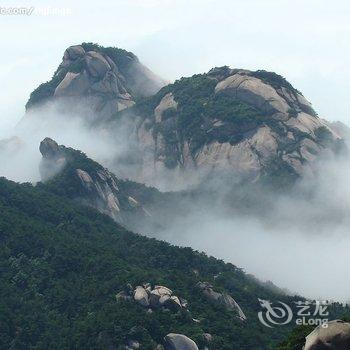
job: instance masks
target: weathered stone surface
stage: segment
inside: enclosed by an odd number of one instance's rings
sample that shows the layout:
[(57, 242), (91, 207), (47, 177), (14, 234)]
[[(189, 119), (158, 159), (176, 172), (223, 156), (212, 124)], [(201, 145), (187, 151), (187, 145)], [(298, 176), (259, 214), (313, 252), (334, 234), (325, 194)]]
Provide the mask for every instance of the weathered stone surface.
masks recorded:
[(128, 340), (127, 344), (127, 348), (130, 349), (139, 349), (141, 345), (137, 340)]
[(198, 347), (194, 341), (184, 335), (180, 334), (171, 333), (167, 335), (166, 335), (164, 339), (165, 343), (165, 350), (199, 350)]
[(228, 310), (230, 310), (236, 312), (238, 317), (239, 318), (243, 321), (247, 319), (243, 311), (239, 305), (229, 294), (225, 293), (221, 293), (214, 291), (212, 285), (207, 282), (199, 282), (198, 281), (197, 286), (202, 292), (205, 297), (210, 301), (218, 305), (222, 305), (223, 306)]
[(209, 333), (204, 333), (203, 335), (203, 339), (208, 343), (209, 343), (213, 340), (213, 336)]
[(162, 116), (163, 112), (171, 108), (177, 108), (177, 102), (175, 101), (172, 93), (167, 93), (162, 99), (159, 104), (155, 109), (155, 118), (158, 123), (162, 121)]
[(75, 46), (71, 46), (66, 49), (65, 54), (66, 58), (71, 60), (75, 60), (80, 57), (84, 56), (85, 52), (84, 48), (82, 46), (78, 45), (73, 45)]
[(150, 305), (149, 298), (147, 291), (141, 286), (137, 286), (134, 292), (134, 300), (141, 305), (145, 307), (147, 307)]
[(46, 138), (42, 141), (41, 142), (39, 148), (40, 152), (44, 158), (50, 159), (54, 158), (58, 158), (62, 155), (61, 154), (58, 144), (53, 140), (49, 138)]
[(78, 96), (84, 94), (89, 88), (89, 82), (87, 74), (81, 74), (70, 72), (68, 72), (64, 78), (55, 90), (54, 95), (55, 97), (66, 96)]
[(66, 163), (66, 159), (60, 148), (57, 143), (53, 140), (49, 138), (45, 138), (40, 144), (39, 149), (43, 157), (40, 163), (39, 168), (40, 174), (43, 181), (46, 181), (50, 179), (60, 172), (64, 167)]
[(235, 74), (218, 83), (215, 89), (216, 93), (223, 93), (231, 95), (263, 111), (263, 112), (272, 114), (278, 112), (287, 113), (290, 107), (284, 99), (280, 96), (278, 94), (274, 88), (264, 83), (259, 79), (245, 75)]
[[(59, 83), (54, 91), (53, 96), (47, 96), (52, 102), (59, 102), (61, 113), (80, 113), (84, 110), (84, 116), (88, 121), (103, 118), (109, 118), (117, 112), (129, 107), (135, 104), (135, 99), (148, 96), (155, 93), (164, 85), (164, 81), (158, 77), (139, 62), (136, 56), (130, 53), (124, 52), (125, 56), (122, 63), (117, 60), (112, 53), (110, 58), (106, 53), (103, 48), (93, 47), (91, 51), (86, 52), (83, 47), (79, 45), (75, 45), (66, 49), (61, 63), (53, 79), (60, 79)], [(43, 100), (37, 101), (33, 104), (40, 104), (48, 102), (46, 97)]]
[(329, 321), (327, 327), (318, 326), (315, 330), (306, 337), (306, 341), (305, 343), (304, 350), (350, 350), (350, 324), (339, 320)]
[[(78, 200), (84, 204), (90, 206), (107, 215), (119, 222), (125, 223), (129, 215), (134, 215), (138, 217), (145, 217), (150, 215), (136, 200), (125, 192), (120, 190), (117, 183), (118, 179), (106, 169), (98, 164), (92, 163), (87, 157), (86, 163), (92, 165), (87, 169), (76, 168), (74, 172), (69, 172), (63, 176), (70, 176), (75, 175), (78, 180), (74, 182), (76, 185), (76, 195), (71, 199)], [(65, 157), (66, 147), (60, 146), (51, 139), (47, 138), (40, 143), (40, 150), (43, 156), (40, 166), (40, 171), (43, 182), (54, 176), (59, 174), (68, 162), (74, 168), (74, 157), (69, 156)], [(72, 179), (65, 179), (70, 182)]]
[(111, 68), (107, 61), (100, 53), (94, 51), (90, 51), (86, 53), (85, 58), (86, 66), (88, 71), (92, 77), (99, 78), (103, 78), (107, 71), (111, 69)]

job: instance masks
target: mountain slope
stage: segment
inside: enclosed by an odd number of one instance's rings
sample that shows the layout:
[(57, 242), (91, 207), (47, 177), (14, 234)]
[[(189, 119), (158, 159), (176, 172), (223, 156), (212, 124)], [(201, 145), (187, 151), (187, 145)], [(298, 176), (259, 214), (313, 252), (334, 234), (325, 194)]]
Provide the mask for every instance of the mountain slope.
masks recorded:
[[(116, 347), (123, 345), (131, 337), (141, 342), (143, 349), (154, 349), (156, 343), (161, 343), (164, 336), (171, 332), (183, 333), (195, 340), (200, 346), (204, 345), (201, 334), (205, 332), (213, 334), (212, 349), (267, 349), (269, 345), (280, 339), (284, 331), (272, 333), (257, 322), (258, 297), (285, 300), (291, 300), (266, 288), (234, 266), (192, 251), (190, 248), (175, 248), (165, 243), (139, 236), (125, 230), (106, 217), (92, 210), (80, 207), (46, 191), (44, 186), (39, 184), (36, 188), (28, 184), (21, 185), (0, 179), (0, 229), (1, 235), (0, 262), (2, 274), (0, 291), (1, 295), (1, 323), (0, 336), (1, 348), (36, 349), (88, 348), (105, 349), (109, 343)], [(147, 281), (153, 284), (163, 284), (188, 301), (189, 312), (170, 312), (155, 311), (150, 314), (141, 306), (131, 302), (116, 302), (115, 295), (129, 283), (135, 286)], [(202, 280), (212, 283), (216, 290), (225, 290), (232, 295), (242, 308), (248, 319), (242, 323), (232, 311), (207, 301), (195, 285)]]
[(332, 156), (345, 148), (342, 138), (324, 121), (317, 116), (310, 103), (282, 77), (274, 73), (262, 71), (255, 72), (222, 67), (213, 69), (206, 74), (196, 75), (189, 78), (183, 78), (163, 88), (155, 95), (116, 115), (114, 121), (119, 127), (126, 119), (134, 122), (132, 129), (142, 162), (140, 167), (144, 173), (151, 172), (154, 167), (159, 173), (165, 169), (178, 170), (194, 170), (205, 176), (213, 172), (227, 173), (232, 176), (248, 178), (254, 180), (266, 176), (277, 175), (294, 178), (314, 171), (316, 161), (322, 157)]
[(132, 225), (135, 221), (144, 219), (150, 215), (128, 192), (120, 188), (120, 180), (113, 174), (96, 162), (89, 158), (82, 152), (58, 144), (53, 140), (49, 138), (45, 138), (40, 144), (40, 151), (43, 157), (40, 166), (40, 173), (47, 189), (54, 193), (79, 202), (83, 204), (94, 208), (121, 223)]

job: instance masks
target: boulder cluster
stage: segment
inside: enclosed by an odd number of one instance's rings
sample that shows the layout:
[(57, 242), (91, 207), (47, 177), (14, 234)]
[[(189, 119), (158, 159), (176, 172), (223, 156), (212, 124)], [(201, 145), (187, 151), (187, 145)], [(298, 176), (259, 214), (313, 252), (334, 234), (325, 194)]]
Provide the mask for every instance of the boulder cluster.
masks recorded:
[(159, 285), (155, 285), (152, 289), (151, 283), (146, 283), (133, 288), (129, 283), (125, 291), (119, 292), (116, 296), (117, 301), (122, 300), (133, 300), (140, 305), (150, 310), (155, 309), (167, 309), (173, 311), (177, 311), (183, 309), (187, 309), (188, 305), (186, 300), (177, 296), (173, 294), (172, 290), (167, 287)]

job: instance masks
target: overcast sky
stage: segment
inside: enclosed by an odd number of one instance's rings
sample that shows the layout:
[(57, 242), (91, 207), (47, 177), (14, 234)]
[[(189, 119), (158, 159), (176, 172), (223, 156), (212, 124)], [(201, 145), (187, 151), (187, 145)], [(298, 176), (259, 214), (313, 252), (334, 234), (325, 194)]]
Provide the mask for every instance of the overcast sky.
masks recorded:
[[(348, 109), (348, 100), (350, 72), (349, 65), (350, 41), (350, 2), (345, 0), (159, 0), (68, 1), (33, 1), (19, 2), (13, 1), (1, 1), (0, 8), (23, 6), (36, 8), (31, 15), (0, 15), (1, 50), (0, 61), (0, 135), (23, 116), (25, 103), (31, 91), (39, 84), (50, 78), (60, 62), (66, 47), (86, 41), (96, 42), (102, 45), (117, 46), (134, 52), (140, 60), (161, 76), (169, 80), (206, 71), (215, 66), (226, 65), (243, 68), (273, 70), (283, 75), (310, 100), (321, 116), (333, 120), (341, 120), (350, 124), (350, 113)], [(62, 15), (43, 15), (42, 11), (57, 12), (58, 7)]]

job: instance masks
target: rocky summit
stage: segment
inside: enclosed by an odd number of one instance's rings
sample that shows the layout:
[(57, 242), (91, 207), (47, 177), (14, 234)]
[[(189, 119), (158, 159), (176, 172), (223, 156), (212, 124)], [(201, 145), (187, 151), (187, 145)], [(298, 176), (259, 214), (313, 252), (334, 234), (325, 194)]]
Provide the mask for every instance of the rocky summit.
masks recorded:
[(87, 157), (81, 152), (58, 144), (53, 140), (49, 138), (45, 138), (40, 144), (40, 151), (42, 155), (42, 160), (40, 164), (40, 171), (42, 179), (48, 188), (56, 193), (80, 202), (85, 205), (92, 207), (109, 216), (116, 221), (126, 224), (130, 216), (136, 217), (137, 216), (145, 217), (151, 215), (133, 197), (118, 187), (119, 181), (116, 176), (100, 165)]
[(50, 101), (60, 100), (69, 106), (68, 110), (80, 110), (93, 119), (105, 118), (125, 108), (132, 106), (137, 98), (149, 96), (155, 93), (164, 85), (163, 81), (142, 64), (134, 54), (118, 48), (107, 48), (91, 43), (82, 43), (84, 44), (71, 46), (65, 50), (62, 61), (51, 80), (41, 85), (33, 91), (26, 106), (27, 110), (37, 108)]
[(132, 130), (143, 161), (141, 167), (144, 172), (150, 172), (153, 168), (158, 172), (165, 169), (180, 170), (193, 170), (208, 174), (217, 171), (248, 178), (254, 181), (261, 177), (279, 174), (296, 178), (306, 173), (313, 174), (316, 161), (322, 157), (332, 157), (345, 148), (343, 139), (329, 123), (318, 117), (311, 104), (304, 96), (282, 77), (274, 73), (263, 71), (250, 71), (222, 67), (213, 69), (206, 74), (196, 75), (189, 78), (183, 78), (163, 88), (154, 96), (119, 114), (119, 123), (123, 116), (134, 121), (134, 126)]
[[(336, 125), (319, 118), (309, 101), (283, 77), (273, 72), (232, 69), (226, 66), (214, 68), (205, 74), (198, 74), (188, 78), (182, 78), (174, 83), (163, 87), (164, 82), (139, 62), (134, 54), (118, 48), (103, 47), (96, 44), (85, 43), (67, 48), (61, 63), (50, 81), (39, 86), (31, 95), (27, 105), (28, 113), (50, 101), (58, 103), (60, 113), (78, 111), (84, 119), (104, 130), (104, 135), (116, 140), (120, 134), (128, 140), (127, 152), (121, 156), (115, 152), (115, 163), (123, 176), (145, 182), (156, 175), (193, 173), (205, 179), (214, 173), (227, 174), (230, 178), (247, 179), (254, 182), (266, 178), (277, 183), (281, 178), (285, 182), (292, 182), (300, 176), (314, 174), (318, 159), (333, 157), (345, 150), (344, 135)], [(128, 162), (127, 171), (124, 175), (120, 157)]]

